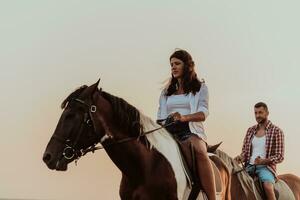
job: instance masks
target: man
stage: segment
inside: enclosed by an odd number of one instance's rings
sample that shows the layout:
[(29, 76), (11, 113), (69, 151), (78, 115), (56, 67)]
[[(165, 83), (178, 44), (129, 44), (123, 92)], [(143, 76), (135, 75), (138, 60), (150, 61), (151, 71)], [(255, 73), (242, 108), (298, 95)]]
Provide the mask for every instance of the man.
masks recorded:
[(264, 189), (268, 200), (276, 200), (274, 192), (274, 185), (276, 177), (276, 164), (281, 163), (284, 159), (284, 135), (281, 129), (276, 126), (269, 121), (268, 118), (269, 113), (267, 105), (263, 102), (259, 102), (254, 106), (255, 116), (256, 120), (258, 124), (253, 126), (249, 128), (244, 139), (244, 141), (241, 155), (238, 156), (234, 159), (239, 163), (244, 162), (248, 173), (255, 173), (263, 184)]

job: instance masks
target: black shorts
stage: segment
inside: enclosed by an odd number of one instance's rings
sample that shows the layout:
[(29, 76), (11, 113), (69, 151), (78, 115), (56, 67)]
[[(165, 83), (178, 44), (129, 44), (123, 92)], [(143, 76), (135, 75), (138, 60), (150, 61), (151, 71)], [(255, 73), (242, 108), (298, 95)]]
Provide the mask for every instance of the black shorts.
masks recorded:
[(181, 141), (183, 141), (190, 137), (193, 133), (190, 131), (189, 124), (188, 122), (176, 122), (176, 123), (167, 127), (166, 128), (168, 132), (172, 134), (175, 138)]

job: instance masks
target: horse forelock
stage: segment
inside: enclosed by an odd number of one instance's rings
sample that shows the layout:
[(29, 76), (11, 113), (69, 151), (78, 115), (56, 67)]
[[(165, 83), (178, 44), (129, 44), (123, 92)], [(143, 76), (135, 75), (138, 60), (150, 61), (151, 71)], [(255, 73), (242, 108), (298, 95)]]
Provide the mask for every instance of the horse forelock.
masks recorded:
[(72, 99), (77, 98), (81, 95), (84, 90), (89, 86), (86, 85), (84, 85), (80, 87), (73, 92), (69, 95), (68, 96), (68, 97), (62, 102), (61, 107), (63, 110), (66, 106)]

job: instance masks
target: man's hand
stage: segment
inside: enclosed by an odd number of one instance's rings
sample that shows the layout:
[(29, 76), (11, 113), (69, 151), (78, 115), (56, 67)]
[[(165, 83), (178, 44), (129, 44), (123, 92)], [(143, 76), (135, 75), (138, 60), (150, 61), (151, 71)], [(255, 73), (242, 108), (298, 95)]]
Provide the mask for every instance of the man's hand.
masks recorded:
[(254, 162), (255, 165), (262, 165), (263, 161), (263, 158), (262, 160), (260, 156), (259, 156), (257, 157), (256, 158)]
[(239, 164), (243, 162), (243, 157), (240, 155), (237, 156), (233, 159)]
[(263, 159), (259, 156), (255, 159), (254, 164), (259, 165), (268, 165), (273, 162), (269, 159)]

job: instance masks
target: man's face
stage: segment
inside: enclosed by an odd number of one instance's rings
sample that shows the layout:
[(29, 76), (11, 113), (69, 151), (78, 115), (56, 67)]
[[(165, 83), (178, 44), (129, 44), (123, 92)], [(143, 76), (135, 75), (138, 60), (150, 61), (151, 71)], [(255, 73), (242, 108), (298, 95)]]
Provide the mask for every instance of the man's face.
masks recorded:
[(260, 124), (262, 124), (266, 122), (268, 120), (268, 116), (269, 112), (263, 107), (257, 107), (259, 108), (254, 108), (256, 121)]

